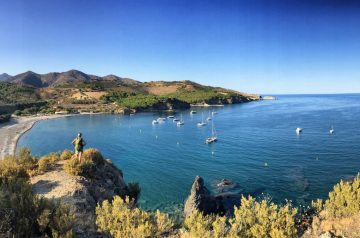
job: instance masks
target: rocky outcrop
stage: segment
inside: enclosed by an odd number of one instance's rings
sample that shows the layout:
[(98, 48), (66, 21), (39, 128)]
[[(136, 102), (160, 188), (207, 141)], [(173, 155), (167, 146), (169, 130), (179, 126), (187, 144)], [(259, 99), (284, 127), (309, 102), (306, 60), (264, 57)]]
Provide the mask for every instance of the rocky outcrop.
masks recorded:
[(204, 184), (204, 180), (199, 176), (196, 176), (196, 177), (191, 189), (191, 192), (185, 203), (184, 210), (185, 216), (187, 216), (191, 214), (194, 210), (198, 210), (204, 213), (205, 214), (212, 214), (210, 213), (223, 214), (225, 211), (221, 199), (217, 199), (216, 197), (211, 195), (209, 191)]
[(190, 195), (188, 197), (185, 202), (184, 208), (184, 212), (185, 216), (190, 215), (194, 210), (198, 210), (206, 214), (216, 214), (230, 216), (232, 215), (234, 210), (234, 206), (239, 206), (240, 204), (241, 193), (232, 191), (236, 189), (236, 184), (232, 181), (227, 179), (223, 179), (219, 181), (216, 185), (216, 191), (214, 195), (208, 190), (204, 184), (204, 180), (200, 176), (196, 176), (195, 180), (192, 186)]
[(98, 234), (95, 222), (95, 210), (97, 203), (101, 202), (107, 199), (111, 199), (115, 195), (123, 196), (128, 195), (127, 187), (123, 179), (122, 172), (115, 167), (110, 161), (103, 160), (103, 162), (98, 164), (90, 177), (76, 176), (70, 175), (64, 171), (64, 161), (59, 161), (52, 170), (40, 175), (35, 176), (31, 180), (34, 193), (49, 198), (58, 199), (70, 207), (71, 212), (75, 217), (74, 232), (76, 237), (101, 237), (101, 234)]

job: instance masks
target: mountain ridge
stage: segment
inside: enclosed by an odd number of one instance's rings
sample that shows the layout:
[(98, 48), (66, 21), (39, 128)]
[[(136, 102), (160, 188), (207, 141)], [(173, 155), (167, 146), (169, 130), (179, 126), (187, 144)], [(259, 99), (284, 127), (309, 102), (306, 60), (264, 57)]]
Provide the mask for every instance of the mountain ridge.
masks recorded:
[(6, 81), (12, 78), (12, 76), (6, 73), (2, 73), (1, 75), (0, 73), (0, 81)]
[(53, 87), (66, 84), (77, 83), (91, 82), (110, 81), (122, 81), (126, 84), (135, 84), (140, 82), (129, 78), (124, 78), (114, 75), (108, 75), (103, 77), (95, 75), (87, 74), (78, 70), (73, 69), (63, 72), (51, 72), (44, 74), (39, 74), (35, 72), (31, 71), (27, 71), (23, 73), (18, 74), (8, 79), (9, 82), (33, 87), (38, 88)]

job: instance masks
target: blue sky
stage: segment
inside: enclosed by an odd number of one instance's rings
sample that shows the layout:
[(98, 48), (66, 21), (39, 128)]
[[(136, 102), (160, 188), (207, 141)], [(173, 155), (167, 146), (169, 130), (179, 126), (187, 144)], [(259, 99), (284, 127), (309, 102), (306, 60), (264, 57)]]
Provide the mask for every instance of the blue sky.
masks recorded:
[(192, 80), (203, 84), (221, 86), (246, 92), (261, 93), (339, 93), (360, 92), (360, 1), (337, 0), (261, 1), (256, 0), (240, 1), (224, 0), (220, 1), (172, 0), (130, 0), (126, 1), (58, 0), (13, 0), (0, 2), (0, 72), (6, 72), (13, 75), (29, 70), (41, 73), (78, 69), (87, 73), (101, 75), (114, 74), (143, 81), (160, 80)]

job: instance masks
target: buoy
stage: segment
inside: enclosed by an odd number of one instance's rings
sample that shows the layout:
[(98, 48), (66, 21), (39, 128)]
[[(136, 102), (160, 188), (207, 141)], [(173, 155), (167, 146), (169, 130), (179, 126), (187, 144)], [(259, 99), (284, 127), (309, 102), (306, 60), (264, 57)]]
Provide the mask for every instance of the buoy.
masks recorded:
[(156, 140), (158, 138), (157, 134), (156, 136)]
[(215, 152), (212, 152), (212, 154), (213, 156)]
[(264, 165), (266, 168), (268, 165), (268, 163), (265, 162)]

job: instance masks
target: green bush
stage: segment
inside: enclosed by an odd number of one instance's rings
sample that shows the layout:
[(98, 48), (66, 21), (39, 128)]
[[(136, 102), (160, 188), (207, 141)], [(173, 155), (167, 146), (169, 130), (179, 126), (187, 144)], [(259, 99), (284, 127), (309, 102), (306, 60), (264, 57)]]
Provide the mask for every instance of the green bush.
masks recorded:
[(188, 231), (188, 233), (189, 237), (200, 238), (204, 237), (205, 238), (209, 238), (213, 236), (213, 227), (212, 225), (216, 218), (216, 216), (210, 215), (205, 215), (202, 213), (196, 210), (194, 210), (191, 214), (190, 216), (186, 217), (185, 222), (184, 220), (185, 227)]
[(320, 199), (312, 203), (313, 208), (318, 212), (325, 211), (326, 215), (330, 217), (334, 217), (338, 218), (353, 215), (360, 212), (360, 173), (351, 181), (345, 182), (341, 180), (340, 183), (336, 184), (333, 189), (329, 194), (329, 198), (324, 201)]
[(241, 206), (235, 209), (234, 214), (234, 218), (230, 220), (230, 228), (229, 233), (230, 237), (252, 237), (256, 238), (269, 237), (275, 238), (276, 237), (296, 237), (297, 231), (295, 224), (295, 216), (297, 213), (297, 209), (288, 204), (281, 206), (276, 205), (267, 199), (257, 201), (250, 196), (248, 198), (242, 197), (241, 202)]
[(150, 237), (159, 237), (163, 234), (170, 232), (174, 225), (173, 221), (168, 216), (157, 211), (154, 213), (143, 211), (138, 208), (134, 207), (134, 201), (129, 199), (127, 196), (125, 200), (118, 196), (115, 196), (111, 204), (107, 199), (102, 204), (98, 204), (96, 211), (96, 223), (100, 231), (110, 235), (113, 237), (141, 238)]
[(295, 216), (297, 213), (297, 209), (292, 208), (290, 204), (286, 204), (283, 206), (278, 206), (266, 199), (258, 201), (250, 196), (248, 198), (242, 197), (241, 202), (241, 206), (235, 208), (234, 217), (229, 219), (228, 218), (214, 215), (203, 215), (201, 212), (195, 211), (185, 219), (185, 226), (187, 229), (187, 237), (202, 238), (218, 237), (235, 238), (239, 237), (244, 238), (290, 238), (297, 237), (297, 229), (295, 225)]

